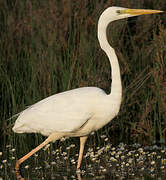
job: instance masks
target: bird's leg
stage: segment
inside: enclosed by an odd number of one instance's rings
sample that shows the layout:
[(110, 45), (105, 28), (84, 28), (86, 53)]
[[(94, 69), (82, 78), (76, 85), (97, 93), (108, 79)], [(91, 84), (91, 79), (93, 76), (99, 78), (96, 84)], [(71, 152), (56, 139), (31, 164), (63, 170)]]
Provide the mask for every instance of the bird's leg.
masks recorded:
[(31, 156), (38, 151), (43, 147), (49, 143), (50, 141), (48, 137), (46, 140), (34, 149), (27, 154), (21, 158), (16, 162), (16, 167), (15, 165), (17, 179), (18, 179), (24, 180), (25, 179), (21, 177), (20, 173), (19, 168), (21, 164), (22, 163)]
[(51, 134), (46, 140), (34, 149), (32, 150), (27, 154), (21, 158), (16, 162), (16, 167), (15, 165), (17, 179), (19, 179), (23, 180), (25, 179), (21, 177), (20, 173), (19, 168), (21, 164), (22, 163), (35, 153), (45, 146), (52, 141), (54, 141), (60, 138), (61, 137), (63, 136), (57, 136), (57, 134)]
[(80, 137), (80, 148), (78, 160), (77, 167), (77, 172), (80, 168), (81, 164), (84, 150), (85, 143), (88, 137), (89, 136), (84, 136)]

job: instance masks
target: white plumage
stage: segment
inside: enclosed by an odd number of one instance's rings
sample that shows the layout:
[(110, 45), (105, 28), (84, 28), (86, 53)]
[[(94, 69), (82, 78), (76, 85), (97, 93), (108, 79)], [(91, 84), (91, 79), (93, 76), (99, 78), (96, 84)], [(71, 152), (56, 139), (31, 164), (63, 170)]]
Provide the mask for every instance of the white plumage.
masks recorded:
[[(69, 137), (70, 136), (83, 136), (88, 134), (102, 127), (113, 118), (112, 115), (115, 116), (118, 112), (119, 108), (117, 106), (117, 110), (114, 115), (111, 111), (111, 109), (115, 108), (116, 101), (109, 101), (108, 96), (104, 91), (98, 88), (94, 87), (86, 87), (82, 88), (71, 90), (54, 95), (44, 99), (33, 105), (21, 113), (16, 122), (13, 130), (18, 133), (40, 133), (43, 135), (48, 136), (55, 132), (67, 133)], [(81, 93), (81, 98), (79, 97)]]
[(102, 13), (99, 19), (98, 26), (98, 39), (101, 47), (108, 57), (111, 66), (112, 74), (112, 78), (111, 93), (107, 95), (104, 91), (98, 88), (94, 87), (88, 87), (80, 88), (64, 92), (51, 96), (40, 101), (22, 112), (18, 118), (12, 130), (17, 133), (25, 133), (23, 132), (32, 133), (40, 133), (46, 136), (49, 136), (44, 142), (37, 147), (22, 158), (17, 161), (16, 166), (16, 171), (19, 176), (19, 165), (25, 160), (40, 149), (51, 141), (55, 141), (60, 138), (66, 136), (80, 136), (80, 149), (77, 167), (78, 170), (81, 165), (82, 157), (85, 143), (88, 136), (91, 132), (97, 130), (105, 125), (109, 122), (116, 116), (119, 111), (121, 102), (122, 94), (122, 90), (120, 72), (118, 60), (113, 48), (109, 44), (106, 35), (106, 30), (109, 23), (116, 20), (139, 15), (146, 14), (159, 13), (163, 11), (152, 10), (130, 9), (119, 7), (109, 7)]

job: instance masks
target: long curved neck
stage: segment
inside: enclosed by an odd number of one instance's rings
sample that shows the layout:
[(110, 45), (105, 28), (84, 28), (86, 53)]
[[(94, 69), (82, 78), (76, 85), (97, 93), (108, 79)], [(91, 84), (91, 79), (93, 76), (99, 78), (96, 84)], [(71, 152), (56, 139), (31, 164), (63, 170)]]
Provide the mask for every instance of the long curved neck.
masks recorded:
[(101, 47), (104, 51), (108, 57), (110, 62), (111, 68), (112, 82), (111, 86), (111, 90), (110, 94), (112, 98), (113, 97), (117, 100), (119, 100), (119, 104), (121, 102), (122, 94), (122, 88), (121, 81), (120, 70), (118, 60), (114, 50), (109, 44), (107, 38), (106, 34), (106, 30), (108, 25), (111, 21), (104, 21), (101, 16), (99, 20), (98, 27), (98, 39)]

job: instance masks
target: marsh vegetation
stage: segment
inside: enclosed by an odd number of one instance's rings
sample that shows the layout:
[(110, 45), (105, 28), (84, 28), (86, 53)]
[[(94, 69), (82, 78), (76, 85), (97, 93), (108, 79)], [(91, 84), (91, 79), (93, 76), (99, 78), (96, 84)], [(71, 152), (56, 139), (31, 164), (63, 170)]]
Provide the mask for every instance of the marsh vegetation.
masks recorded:
[[(130, 0), (126, 1), (119, 0), (105, 1), (72, 1), (63, 0), (59, 1), (55, 0), (41, 1), (24, 0), (20, 1), (0, 1), (0, 106), (0, 146), (1, 172), (0, 176), (4, 179), (10, 179), (13, 175), (15, 161), (34, 147), (43, 141), (44, 137), (40, 135), (29, 134), (17, 135), (12, 132), (12, 127), (16, 118), (10, 119), (9, 118), (25, 109), (32, 104), (50, 95), (70, 89), (86, 86), (96, 86), (101, 88), (108, 92), (110, 91), (111, 77), (111, 70), (107, 58), (100, 48), (98, 42), (96, 33), (98, 18), (100, 14), (106, 7), (114, 5), (119, 6), (135, 8), (156, 9), (165, 10), (165, 1), (161, 0), (151, 1), (143, 1), (145, 0), (134, 1)], [(84, 160), (83, 165), (89, 171), (94, 169), (99, 176), (109, 174), (110, 166), (110, 161), (113, 146), (116, 150), (120, 142), (125, 142), (127, 150), (121, 154), (129, 153), (135, 143), (139, 143), (141, 147), (136, 148), (134, 153), (140, 153), (138, 149), (146, 147), (152, 147), (157, 144), (158, 149), (146, 150), (149, 152), (143, 157), (150, 162), (153, 162), (154, 157), (156, 161), (154, 171), (156, 173), (161, 171), (165, 177), (165, 162), (166, 110), (166, 27), (165, 21), (166, 17), (165, 13), (159, 15), (143, 16), (126, 20), (122, 20), (111, 24), (108, 30), (108, 37), (109, 41), (116, 51), (120, 63), (123, 87), (123, 101), (119, 115), (104, 128), (89, 137), (89, 142), (86, 148), (85, 156), (90, 150), (87, 148), (92, 148), (95, 155), (102, 147), (106, 148), (109, 143), (109, 151), (103, 150), (101, 155), (94, 159)], [(24, 165), (23, 170), (26, 177), (30, 176), (31, 171), (37, 168), (38, 177), (47, 177), (49, 171), (53, 173), (53, 177), (55, 176), (54, 172), (66, 172), (66, 177), (71, 178), (71, 173), (75, 168), (75, 158), (78, 153), (77, 148), (79, 143), (75, 137), (64, 142), (58, 141), (55, 146), (53, 143), (46, 151), (41, 151)], [(129, 173), (129, 167), (126, 168), (127, 158), (123, 167)], [(104, 134), (109, 140), (105, 141), (100, 136)], [(75, 147), (66, 150), (73, 143)], [(156, 155), (151, 158), (152, 152), (156, 152)], [(118, 160), (119, 167), (122, 161), (114, 156)], [(147, 172), (151, 171), (151, 163)], [(136, 166), (137, 159), (134, 154)], [(57, 173), (60, 177), (62, 173)], [(68, 153), (64, 156), (63, 152)], [(74, 174), (73, 179), (77, 177)], [(89, 167), (91, 163), (93, 167)]]

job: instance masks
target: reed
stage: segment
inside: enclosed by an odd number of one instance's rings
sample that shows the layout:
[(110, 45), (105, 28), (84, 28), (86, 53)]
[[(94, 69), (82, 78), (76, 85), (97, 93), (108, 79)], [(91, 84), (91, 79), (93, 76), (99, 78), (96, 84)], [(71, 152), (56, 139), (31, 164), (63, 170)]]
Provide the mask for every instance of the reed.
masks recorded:
[[(113, 5), (140, 8), (151, 8), (164, 10), (165, 6), (162, 0), (154, 1), (150, 4), (146, 4), (141, 0), (137, 3), (130, 0), (124, 2), (116, 0), (103, 2), (99, 1), (55, 1), (50, 0), (46, 1), (23, 1), (15, 1), (11, 4), (6, 1), (1, 2), (0, 10), (1, 14), (0, 27), (0, 100), (0, 131), (1, 135), (0, 139), (4, 147), (7, 144), (14, 144), (24, 150), (30, 149), (43, 140), (42, 136), (34, 135), (17, 135), (10, 131), (16, 118), (7, 120), (11, 116), (20, 112), (32, 104), (52, 94), (71, 89), (84, 86), (97, 86), (109, 93), (111, 81), (109, 62), (100, 48), (96, 37), (97, 21), (100, 13), (107, 7)], [(111, 123), (98, 132), (90, 140), (90, 145), (101, 144), (100, 136), (104, 131), (114, 142), (125, 141), (130, 143), (135, 142), (140, 142), (146, 144), (156, 143), (158, 142), (163, 143), (165, 138), (166, 100), (166, 75), (165, 71), (166, 63), (166, 45), (165, 14), (161, 15), (139, 17), (135, 19), (123, 20), (119, 22), (115, 22), (108, 31), (108, 37), (111, 44), (116, 50), (120, 62), (124, 94), (120, 113)]]

